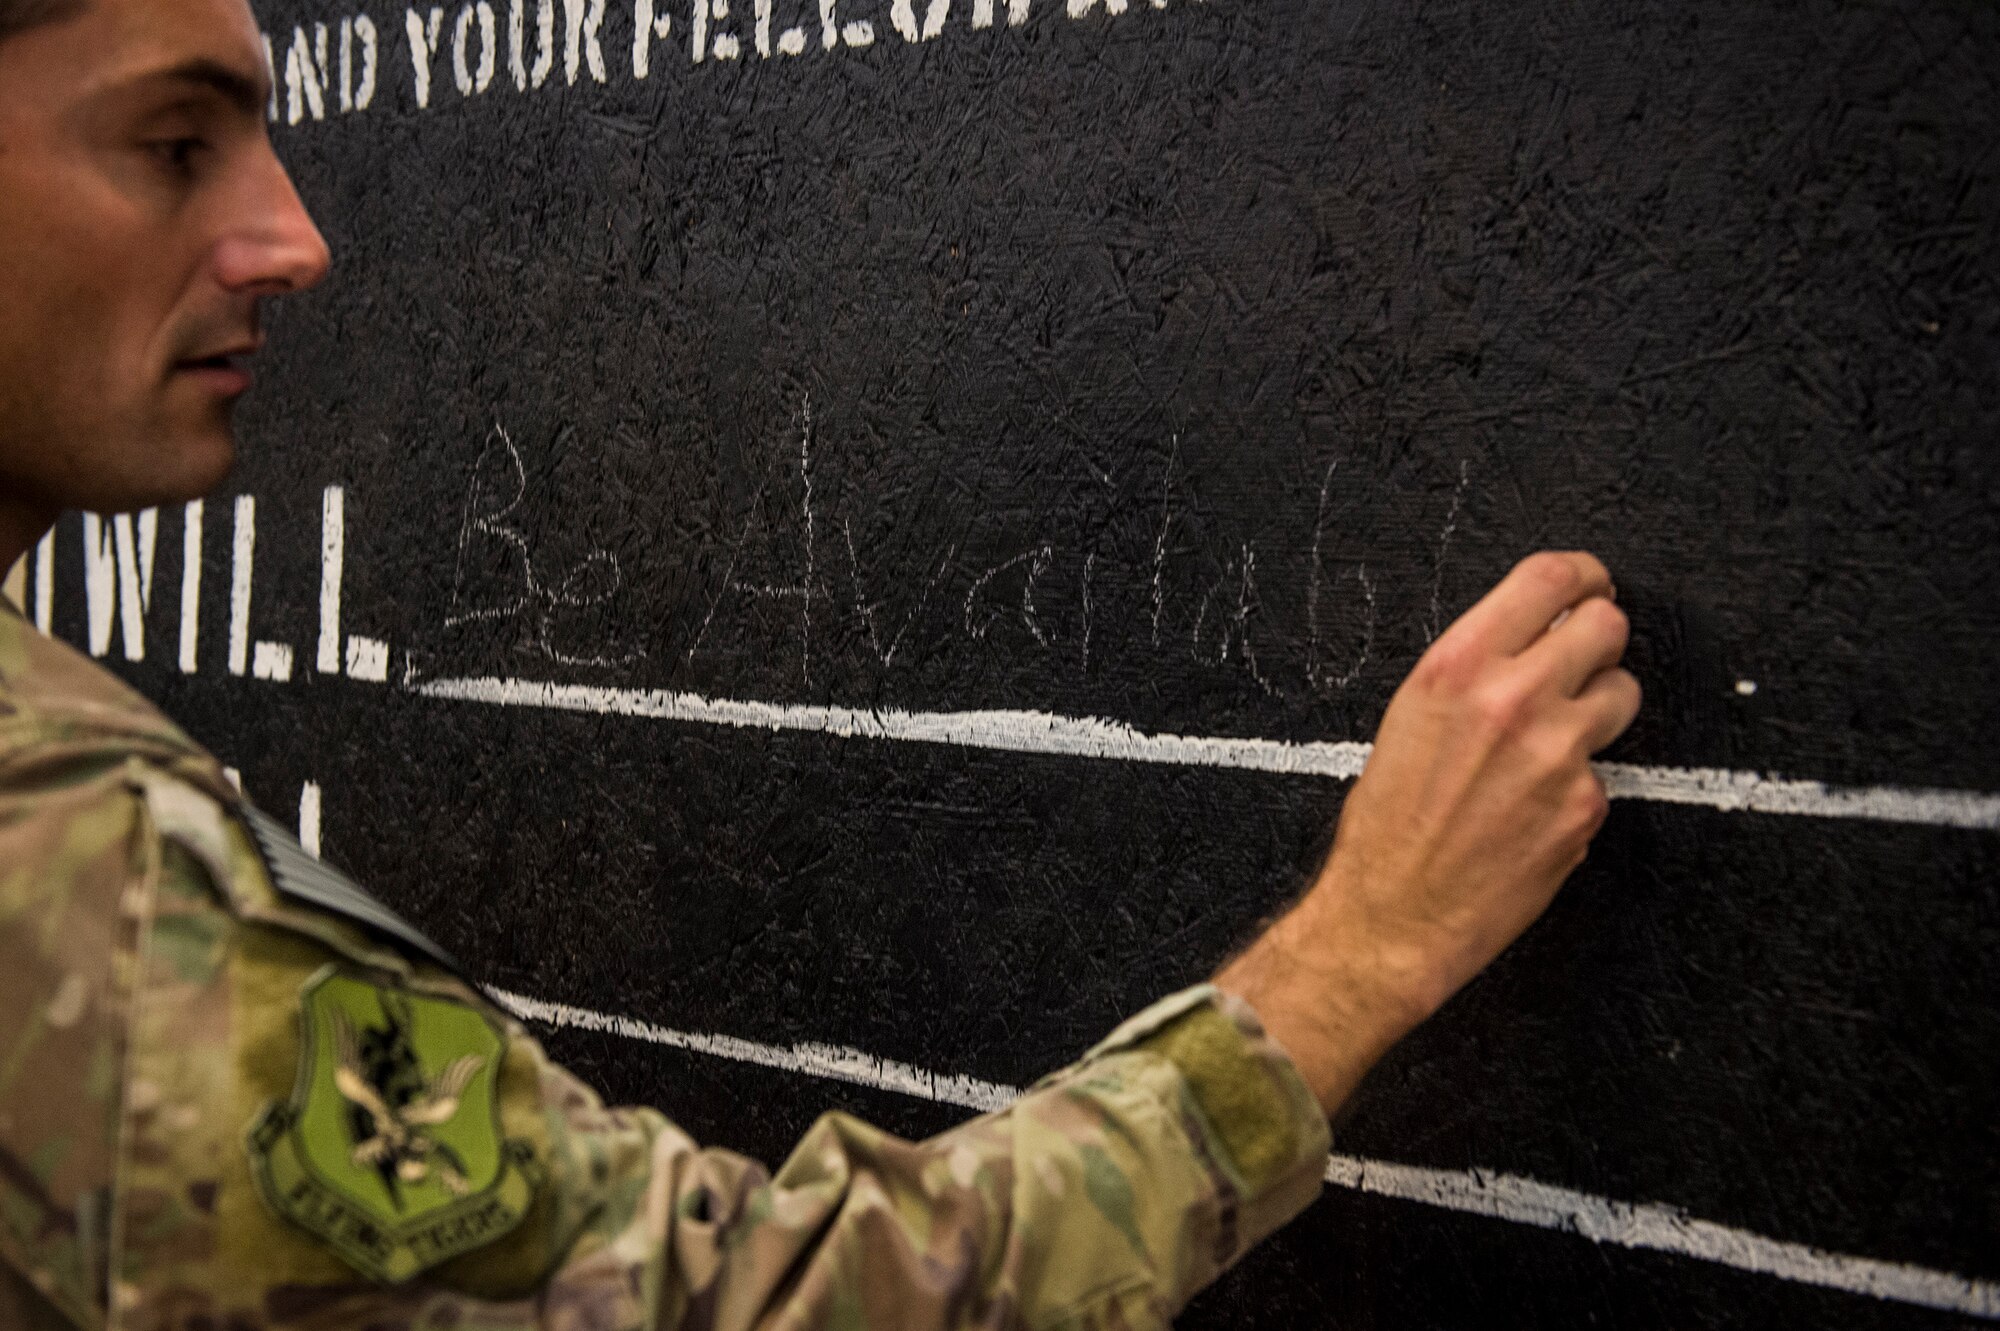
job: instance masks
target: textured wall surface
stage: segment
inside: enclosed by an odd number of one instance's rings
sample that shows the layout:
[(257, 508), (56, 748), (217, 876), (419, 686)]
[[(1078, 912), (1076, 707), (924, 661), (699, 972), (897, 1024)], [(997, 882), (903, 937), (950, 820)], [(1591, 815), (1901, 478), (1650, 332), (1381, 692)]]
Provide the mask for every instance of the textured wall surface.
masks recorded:
[[(1617, 761), (1775, 773), (1853, 787), (2000, 793), (2000, 170), (2000, 10), (1977, 3), (1500, 5), (1396, 0), (1134, 0), (1133, 6), (875, 1), (673, 4), (635, 72), (648, 5), (554, 3), (544, 61), (535, 0), (524, 5), (517, 79), (509, 4), (353, 10), (270, 0), (278, 144), (338, 256), (326, 288), (279, 310), (237, 477), (206, 506), (194, 624), (187, 625), (181, 510), (132, 529), (130, 570), (155, 562), (140, 661), (111, 600), (118, 573), (67, 518), (54, 543), (53, 623), (88, 642), (92, 577), (107, 654), (286, 814), (312, 782), (324, 851), (510, 992), (778, 1046), (811, 1040), (1016, 1086), (1073, 1055), (1137, 1004), (1205, 975), (1316, 866), (1344, 789), (1327, 778), (448, 701), (424, 683), (509, 677), (779, 704), (1111, 718), (1149, 732), (1287, 741), (1363, 739), (1431, 634), (1530, 548), (1588, 546), (1616, 570), (1649, 703)], [(1187, 1327), (1952, 1326), (2000, 1276), (2000, 837), (1975, 797), (1971, 827), (1620, 802), (1587, 866), (1520, 945), (1387, 1060), (1337, 1126), (1341, 1151), (1447, 1171), (1495, 1170), (1609, 1199), (1661, 1203), (1752, 1234), (1973, 1280), (1957, 1314), (1339, 1188), (1185, 1316)], [(554, 1031), (551, 1046), (617, 1096), (658, 1103), (701, 1137), (775, 1158), (826, 1107), (928, 1134), (961, 1116), (952, 1107), (604, 1034)], [(340, 619), (322, 672), (325, 487), (341, 487)], [(236, 495), (255, 497), (255, 546), (241, 541)]]

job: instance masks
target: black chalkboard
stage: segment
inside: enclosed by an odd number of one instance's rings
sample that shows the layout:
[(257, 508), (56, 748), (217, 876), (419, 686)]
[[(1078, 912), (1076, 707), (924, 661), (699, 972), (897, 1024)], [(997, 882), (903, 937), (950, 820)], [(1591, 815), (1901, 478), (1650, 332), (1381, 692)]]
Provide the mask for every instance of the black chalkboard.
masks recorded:
[(27, 597), (178, 716), (323, 849), (508, 995), (571, 1008), (550, 1046), (614, 1096), (657, 1103), (701, 1138), (776, 1159), (820, 1110), (844, 1106), (911, 1135), (945, 1128), (985, 1091), (903, 1095), (915, 1068), (1013, 1087), (1070, 1058), (1140, 1003), (1204, 976), (1305, 881), (1326, 846), (1353, 751), (1431, 635), (1527, 550), (1590, 547), (1617, 573), (1649, 706), (1615, 759), (1621, 799), (1587, 866), (1519, 946), (1389, 1058), (1336, 1126), (1336, 1148), (1396, 1197), (1343, 1185), (1186, 1313), (1187, 1327), (1944, 1326), (2000, 1313), (2000, 688), (1999, 11), (1979, 3), (1519, 5), (1263, 0), (661, 0), (528, 0), (366, 11), (271, 1), (275, 139), (337, 254), (323, 291), (279, 307), (236, 478), (203, 508), (192, 602), (182, 509), (101, 526), (65, 518)]

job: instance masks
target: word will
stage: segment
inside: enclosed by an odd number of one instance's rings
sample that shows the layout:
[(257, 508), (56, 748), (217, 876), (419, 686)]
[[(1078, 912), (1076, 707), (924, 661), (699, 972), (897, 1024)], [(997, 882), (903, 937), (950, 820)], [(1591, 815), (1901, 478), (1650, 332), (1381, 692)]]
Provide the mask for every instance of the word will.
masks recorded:
[[(116, 628), (123, 659), (134, 663), (146, 661), (148, 621), (154, 598), (160, 510), (153, 508), (105, 519), (92, 513), (81, 516), (86, 645), (94, 658), (109, 655)], [(390, 648), (382, 639), (341, 632), (346, 536), (345, 488), (334, 484), (322, 492), (319, 627), (314, 664), (319, 673), (376, 683), (387, 680)], [(235, 498), (232, 516), (226, 667), (230, 675), (284, 683), (294, 676), (294, 650), (291, 644), (252, 637), (252, 613), (258, 508), (254, 494)], [(206, 504), (196, 499), (183, 508), (177, 664), (184, 675), (199, 672)], [(55, 598), (56, 532), (52, 529), (34, 548), (21, 571), (22, 592), (32, 585), (31, 613), (39, 630), (51, 633)]]

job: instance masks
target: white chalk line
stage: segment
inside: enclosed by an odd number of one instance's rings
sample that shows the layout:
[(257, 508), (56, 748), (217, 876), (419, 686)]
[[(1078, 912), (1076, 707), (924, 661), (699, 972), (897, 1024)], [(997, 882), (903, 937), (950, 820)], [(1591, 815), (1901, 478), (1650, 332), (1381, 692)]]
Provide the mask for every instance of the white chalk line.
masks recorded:
[[(1491, 1170), (1444, 1170), (1333, 1154), (1324, 1173), (1328, 1184), (1381, 1196), (1573, 1234), (1596, 1243), (1666, 1252), (1794, 1282), (1988, 1319), (2000, 1318), (2000, 1284), (1924, 1267), (1836, 1253), (1703, 1220), (1662, 1204), (1622, 1202)], [(489, 987), (488, 996), (519, 1019), (554, 1027), (597, 1032), (800, 1074), (834, 1080), (984, 1112), (1002, 1109), (1021, 1095), (1019, 1088), (965, 1076), (943, 1074), (843, 1046), (807, 1042), (780, 1047), (723, 1035), (680, 1032), (628, 1016), (599, 1012)]]
[[(406, 687), (420, 695), (443, 700), (854, 738), (929, 743), (983, 749), (1348, 779), (1359, 775), (1372, 746), (1355, 740), (1302, 742), (1144, 732), (1120, 721), (1023, 710), (928, 712), (708, 698), (690, 693), (492, 677), (467, 677), (410, 682)], [(1596, 768), (1613, 798), (1707, 807), (1723, 811), (1797, 815), (2000, 831), (2000, 794), (1944, 789), (1836, 785), (1742, 771), (1600, 763)]]
[(1989, 1319), (2000, 1318), (2000, 1284), (1919, 1266), (1837, 1253), (1808, 1245), (1771, 1238), (1687, 1215), (1680, 1209), (1655, 1203), (1631, 1203), (1600, 1197), (1506, 1173), (1484, 1170), (1444, 1170), (1337, 1155), (1331, 1156), (1325, 1177), (1329, 1183), (1373, 1194), (1571, 1233), (1592, 1241), (1695, 1258), (1786, 1280)]
[(536, 1021), (555, 1027), (593, 1031), (805, 1075), (834, 1080), (985, 1112), (1005, 1108), (1020, 1095), (1020, 1089), (965, 1076), (948, 1076), (841, 1046), (805, 1042), (781, 1048), (728, 1036), (679, 1032), (631, 1017), (597, 1012), (487, 987), (488, 995), (519, 1019)]

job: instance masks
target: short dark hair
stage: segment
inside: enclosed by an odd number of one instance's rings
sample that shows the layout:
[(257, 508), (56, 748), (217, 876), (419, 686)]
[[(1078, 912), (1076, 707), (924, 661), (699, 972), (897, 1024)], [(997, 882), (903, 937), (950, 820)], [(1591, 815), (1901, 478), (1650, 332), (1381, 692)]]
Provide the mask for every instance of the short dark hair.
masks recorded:
[(85, 0), (0, 0), (0, 41), (40, 24), (71, 16), (84, 7)]

